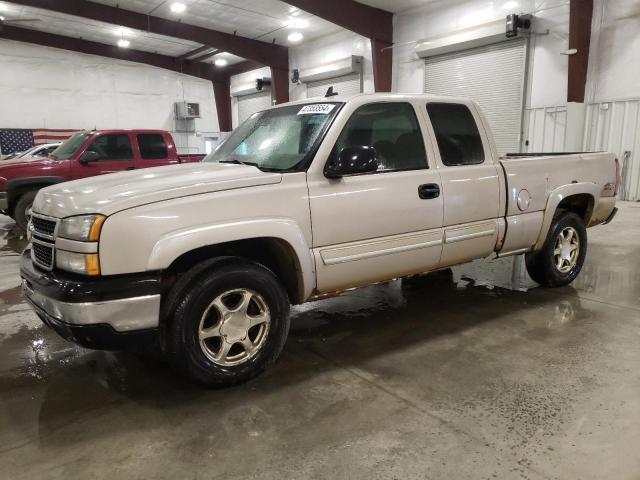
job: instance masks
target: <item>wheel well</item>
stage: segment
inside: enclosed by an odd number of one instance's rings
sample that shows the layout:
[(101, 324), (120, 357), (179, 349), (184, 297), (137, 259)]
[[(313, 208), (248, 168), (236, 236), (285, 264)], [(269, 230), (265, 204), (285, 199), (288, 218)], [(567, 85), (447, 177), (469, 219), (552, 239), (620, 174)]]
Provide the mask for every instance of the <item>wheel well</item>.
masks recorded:
[(241, 240), (201, 247), (185, 253), (173, 261), (171, 265), (163, 271), (161, 290), (163, 294), (169, 290), (180, 276), (203, 261), (218, 257), (240, 257), (254, 261), (264, 266), (274, 273), (282, 283), (286, 290), (291, 303), (296, 304), (303, 300), (303, 285), (301, 269), (295, 251), (288, 242), (272, 237), (262, 237), (260, 238)]
[(49, 185), (47, 184), (27, 184), (12, 188), (8, 193), (8, 212), (12, 215), (14, 211), (16, 204), (22, 195), (31, 191), (36, 191)]
[(578, 194), (569, 196), (563, 199), (557, 207), (556, 214), (562, 211), (569, 211), (578, 214), (584, 221), (586, 226), (588, 224), (593, 211), (594, 199), (592, 195), (584, 193), (586, 194)]

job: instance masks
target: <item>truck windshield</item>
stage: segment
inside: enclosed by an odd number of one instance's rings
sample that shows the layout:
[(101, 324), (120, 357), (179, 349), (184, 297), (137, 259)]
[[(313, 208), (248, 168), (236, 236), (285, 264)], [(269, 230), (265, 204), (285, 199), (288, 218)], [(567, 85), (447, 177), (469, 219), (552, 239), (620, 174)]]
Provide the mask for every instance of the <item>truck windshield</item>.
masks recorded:
[(331, 122), (339, 109), (339, 103), (312, 103), (314, 104), (295, 105), (271, 109), (256, 113), (235, 129), (231, 135), (215, 150), (205, 157), (204, 162), (236, 163), (253, 165), (264, 170), (286, 171), (296, 170), (304, 165), (306, 156), (314, 149), (322, 134)]
[(83, 133), (77, 133), (73, 135), (67, 140), (54, 150), (50, 153), (49, 157), (57, 160), (67, 160), (72, 157), (85, 142), (92, 133), (87, 132)]

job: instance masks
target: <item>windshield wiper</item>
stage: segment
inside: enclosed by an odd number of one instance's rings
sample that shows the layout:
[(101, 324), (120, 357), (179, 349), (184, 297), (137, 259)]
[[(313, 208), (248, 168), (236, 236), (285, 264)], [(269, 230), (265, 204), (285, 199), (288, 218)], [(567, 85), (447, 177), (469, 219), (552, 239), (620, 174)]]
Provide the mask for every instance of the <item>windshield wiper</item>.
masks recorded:
[(254, 166), (259, 168), (257, 164), (252, 162), (247, 162), (239, 160), (240, 159), (232, 158), (234, 159), (222, 160), (218, 162), (220, 163), (237, 164), (250, 166)]

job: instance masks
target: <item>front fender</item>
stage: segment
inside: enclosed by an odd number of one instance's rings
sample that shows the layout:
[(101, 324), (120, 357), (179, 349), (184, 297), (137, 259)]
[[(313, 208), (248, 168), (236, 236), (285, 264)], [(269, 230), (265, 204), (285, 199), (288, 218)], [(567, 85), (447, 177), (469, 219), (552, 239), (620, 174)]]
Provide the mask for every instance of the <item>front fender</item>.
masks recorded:
[[(576, 183), (560, 186), (549, 193), (545, 209), (542, 227), (539, 236), (533, 250), (539, 250), (543, 246), (549, 231), (554, 216), (558, 206), (565, 198), (575, 195), (584, 194), (588, 194), (593, 198), (594, 206), (597, 205), (600, 193), (600, 187), (593, 183), (582, 182), (584, 183)], [(589, 218), (586, 218), (584, 224), (589, 224)]]
[(162, 270), (168, 267), (175, 259), (188, 252), (199, 248), (228, 242), (258, 238), (275, 238), (287, 242), (296, 253), (302, 274), (304, 298), (308, 298), (315, 287), (315, 268), (310, 248), (302, 231), (296, 223), (288, 218), (258, 218), (239, 221), (196, 226), (170, 232), (163, 236), (156, 242), (148, 259), (147, 270)]

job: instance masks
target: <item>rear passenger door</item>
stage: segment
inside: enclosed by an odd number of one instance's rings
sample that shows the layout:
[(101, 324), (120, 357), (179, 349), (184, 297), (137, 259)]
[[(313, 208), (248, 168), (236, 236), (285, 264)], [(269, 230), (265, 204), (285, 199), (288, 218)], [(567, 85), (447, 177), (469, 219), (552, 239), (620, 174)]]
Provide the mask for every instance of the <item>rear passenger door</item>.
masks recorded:
[(133, 151), (131, 139), (128, 133), (107, 133), (103, 134), (98, 134), (87, 148), (84, 153), (91, 151), (97, 153), (96, 160), (86, 163), (78, 161), (72, 170), (72, 175), (76, 178), (83, 178), (126, 170), (130, 170), (135, 168)]
[(480, 116), (472, 103), (429, 102), (426, 107), (432, 130), (438, 149), (438, 168), (441, 177), (444, 208), (443, 220), (444, 232), (444, 241), (440, 266), (446, 266), (461, 263), (489, 255), (494, 250), (499, 230), (500, 191), (499, 166), (493, 162), (491, 148), (488, 138), (484, 133)]
[(156, 166), (160, 166), (179, 163), (175, 152), (169, 152), (169, 146), (163, 134), (159, 133), (140, 133), (136, 135), (137, 144), (139, 151), (139, 155), (136, 161), (136, 168), (144, 168)]

